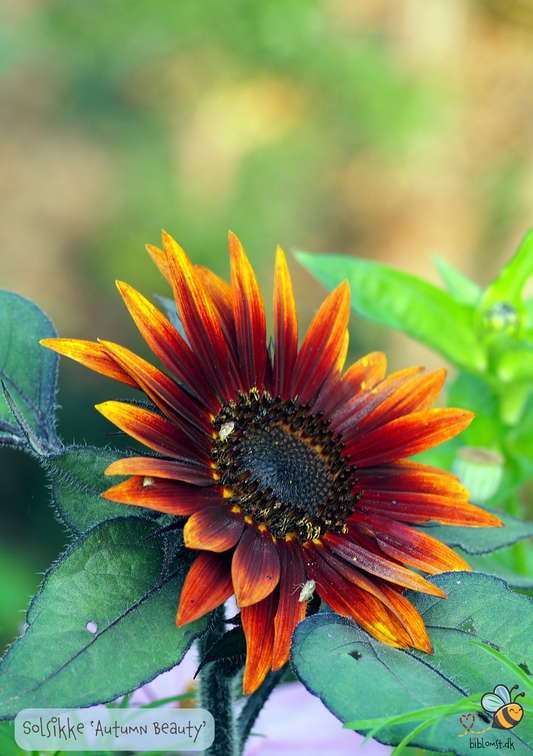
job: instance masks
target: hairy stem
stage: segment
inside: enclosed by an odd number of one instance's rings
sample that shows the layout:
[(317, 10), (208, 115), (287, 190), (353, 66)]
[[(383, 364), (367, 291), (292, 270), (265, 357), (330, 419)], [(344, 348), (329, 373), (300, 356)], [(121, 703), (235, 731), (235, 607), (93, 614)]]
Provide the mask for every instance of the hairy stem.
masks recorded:
[[(233, 681), (226, 673), (223, 665), (218, 661), (214, 661), (203, 667), (200, 673), (200, 705), (214, 716), (215, 724), (215, 738), (213, 744), (205, 752), (206, 756), (237, 756), (238, 751), (235, 727)], [(210, 633), (199, 641), (200, 659), (206, 654), (209, 649), (224, 633), (226, 629), (224, 621), (225, 617), (223, 605), (214, 611), (214, 622)]]
[(283, 667), (275, 672), (270, 671), (257, 691), (250, 695), (237, 721), (237, 731), (240, 743), (240, 749), (239, 754), (243, 753), (246, 741), (257, 718), (266, 701), (273, 690), (282, 678), (287, 668), (287, 663)]

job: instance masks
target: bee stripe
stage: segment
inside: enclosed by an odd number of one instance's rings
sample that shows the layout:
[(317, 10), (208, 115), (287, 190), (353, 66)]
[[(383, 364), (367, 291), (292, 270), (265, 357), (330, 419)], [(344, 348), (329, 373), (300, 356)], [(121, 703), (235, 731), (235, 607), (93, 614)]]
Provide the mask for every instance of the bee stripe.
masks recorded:
[(498, 713), (509, 725), (513, 726), (517, 724), (517, 719), (513, 717), (509, 711), (508, 712), (507, 707), (503, 707)]

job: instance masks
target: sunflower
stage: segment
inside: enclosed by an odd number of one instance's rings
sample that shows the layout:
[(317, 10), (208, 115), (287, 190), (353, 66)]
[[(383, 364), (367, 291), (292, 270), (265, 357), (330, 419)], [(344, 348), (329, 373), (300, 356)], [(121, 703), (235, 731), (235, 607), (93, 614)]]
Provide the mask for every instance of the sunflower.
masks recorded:
[(445, 598), (444, 592), (418, 574), (470, 569), (461, 557), (433, 537), (409, 526), (434, 520), (448, 525), (501, 526), (498, 519), (468, 503), (468, 493), (452, 474), (405, 459), (455, 436), (471, 422), (474, 414), (460, 409), (429, 409), (444, 384), (444, 369), (420, 376), (421, 368), (404, 369), (385, 378), (386, 360), (382, 353), (371, 353), (342, 372), (348, 348), (349, 286), (344, 282), (324, 300), (298, 350), (298, 325), (290, 277), (283, 252), (278, 247), (274, 287), (274, 337), (267, 343), (264, 305), (254, 273), (238, 239), (230, 233), (231, 286), (204, 267), (194, 266), (173, 238), (163, 233), (163, 251), (151, 246), (146, 247), (173, 289), (186, 339), (139, 293), (124, 282), (117, 285), (139, 330), (168, 373), (114, 343), (52, 338), (43, 344), (102, 373), (143, 391), (153, 404), (153, 410), (127, 402), (109, 401), (96, 407), (107, 419), (152, 450), (150, 456), (133, 456), (114, 462), (105, 473), (132, 476), (102, 494), (103, 498), (188, 518), (184, 527), (185, 546), (199, 552), (185, 579), (176, 620), (180, 627), (215, 609), (235, 593), (248, 648), (243, 685), (245, 694), (257, 690), (269, 669), (278, 670), (288, 659), (293, 628), (305, 617), (307, 604), (314, 590), (334, 611), (349, 617), (377, 639), (397, 648), (415, 647), (431, 654), (431, 646), (421, 617), (402, 592), (407, 588)]

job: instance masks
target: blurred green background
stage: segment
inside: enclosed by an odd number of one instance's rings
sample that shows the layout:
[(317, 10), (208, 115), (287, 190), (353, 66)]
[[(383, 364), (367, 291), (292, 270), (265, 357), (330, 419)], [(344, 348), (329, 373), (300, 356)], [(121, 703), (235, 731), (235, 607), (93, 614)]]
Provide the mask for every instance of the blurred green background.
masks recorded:
[[(512, 253), (533, 219), (533, 2), (522, 0), (117, 0), (1, 0), (0, 15), (0, 286), (30, 297), (49, 314), (62, 336), (113, 340), (148, 356), (113, 284), (118, 277), (147, 294), (168, 295), (168, 287), (143, 250), (144, 243), (159, 244), (161, 227), (173, 235), (195, 261), (228, 277), (227, 233), (230, 228), (242, 239), (270, 308), (275, 247), (354, 254), (387, 262), (437, 282), (430, 254), (437, 253), (485, 286)], [(67, 538), (48, 505), (44, 478), (36, 463), (14, 451), (0, 451), (0, 575), (0, 646), (14, 639), (43, 572), (63, 549)], [(94, 403), (126, 395), (128, 390), (76, 365), (60, 362), (60, 433), (66, 442), (108, 443), (109, 424), (93, 409)], [(376, 349), (387, 350), (392, 370), (416, 363), (437, 368), (441, 360), (414, 342), (353, 318), (351, 330), (351, 358)], [(323, 289), (291, 261), (302, 333), (325, 295)]]

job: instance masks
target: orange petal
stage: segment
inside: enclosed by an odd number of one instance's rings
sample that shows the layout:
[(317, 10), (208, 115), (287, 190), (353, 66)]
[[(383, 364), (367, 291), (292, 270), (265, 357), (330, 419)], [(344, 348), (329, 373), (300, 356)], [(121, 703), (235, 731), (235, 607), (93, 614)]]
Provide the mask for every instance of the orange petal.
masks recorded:
[(227, 342), (233, 346), (234, 351), (236, 351), (236, 337), (235, 322), (233, 308), (233, 297), (231, 287), (222, 279), (210, 270), (197, 264), (195, 268), (207, 294), (210, 298), (213, 306), (218, 316), (220, 325), (226, 337)]
[(184, 340), (163, 314), (131, 286), (122, 282), (117, 282), (117, 286), (132, 317), (148, 345), (170, 371), (216, 416), (220, 405), (213, 390), (205, 378), (203, 366)]
[(231, 279), (239, 361), (243, 384), (242, 388), (246, 391), (253, 387), (262, 388), (266, 361), (266, 324), (263, 300), (252, 268), (237, 237), (230, 231), (229, 238), (229, 244), (231, 264)]
[(226, 505), (202, 509), (190, 517), (183, 530), (185, 544), (188, 548), (206, 550), (216, 552), (223, 552), (233, 547), (239, 539), (242, 533), (244, 525), (244, 517), (240, 511), (235, 512)]
[(324, 536), (324, 541), (330, 550), (361, 570), (368, 572), (396, 584), (421, 592), (445, 598), (446, 594), (438, 588), (417, 574), (386, 557), (372, 552), (346, 536), (334, 534), (330, 532)]
[(95, 371), (138, 389), (139, 387), (138, 383), (111, 358), (98, 343), (73, 339), (44, 339), (39, 342), (46, 347), (60, 354), (68, 357), (90, 368)]
[(373, 430), (361, 441), (356, 439), (343, 450), (342, 456), (351, 455), (351, 461), (359, 467), (365, 467), (382, 464), (419, 453), (435, 446), (460, 433), (475, 417), (474, 413), (464, 410), (449, 408), (422, 411), (398, 418)]
[(328, 564), (314, 543), (310, 541), (304, 545), (306, 569), (307, 574), (315, 581), (317, 591), (323, 600), (336, 612), (353, 619), (375, 638), (395, 647), (404, 648), (410, 645), (410, 637), (400, 621), (376, 598), (345, 579)]
[(181, 594), (176, 621), (177, 626), (180, 627), (201, 617), (224, 603), (233, 593), (233, 588), (231, 578), (231, 556), (230, 552), (217, 553), (203, 550), (197, 558), (188, 572)]
[(218, 487), (201, 488), (187, 483), (147, 476), (135, 476), (105, 491), (101, 496), (106, 499), (117, 502), (146, 508), (173, 515), (190, 515), (205, 507), (213, 508), (215, 504), (220, 504), (223, 498)]
[(413, 605), (405, 597), (386, 582), (378, 579), (378, 585), (393, 605), (400, 616), (401, 621), (411, 638), (411, 645), (429, 654), (433, 653), (431, 645), (423, 619)]
[(119, 428), (150, 448), (164, 455), (177, 458), (199, 466), (205, 472), (210, 470), (209, 457), (196, 450), (192, 449), (186, 438), (169, 421), (154, 413), (140, 407), (117, 401), (109, 401), (96, 405), (96, 409)]
[(172, 422), (200, 448), (207, 452), (211, 449), (212, 428), (207, 411), (177, 383), (146, 361), (123, 347), (106, 341), (101, 341), (102, 346), (113, 359), (137, 381), (147, 395)]
[(464, 570), (471, 571), (469, 565), (454, 551), (447, 546), (431, 536), (416, 530), (402, 523), (379, 516), (357, 514), (348, 521), (364, 532), (370, 532), (376, 540), (382, 551), (405, 564), (431, 574), (436, 574), (440, 572)]
[(273, 395), (282, 397), (284, 401), (290, 398), (289, 393), (290, 380), (296, 359), (298, 346), (298, 322), (290, 275), (284, 253), (278, 245), (277, 251), (274, 284), (274, 338), (275, 350), (273, 380)]
[(196, 486), (211, 486), (215, 483), (212, 470), (207, 471), (194, 465), (151, 457), (130, 457), (115, 461), (106, 469), (105, 474), (110, 476), (117, 475), (136, 475), (150, 477), (155, 477), (186, 482), (190, 483)]
[(299, 602), (299, 596), (302, 588), (306, 581), (300, 545), (294, 540), (281, 539), (277, 542), (279, 553), (280, 565), (279, 602), (274, 622), (275, 634), (272, 669), (275, 670), (279, 669), (288, 661), (291, 641), (293, 632), (297, 624), (305, 618), (307, 601)]
[(146, 249), (162, 274), (170, 285), (172, 286), (172, 282), (167, 260), (165, 253), (160, 249), (152, 245), (146, 245)]
[(387, 364), (385, 355), (380, 352), (373, 352), (360, 359), (348, 368), (322, 409), (330, 416), (346, 403), (366, 390), (371, 389), (384, 379)]
[(309, 402), (321, 386), (338, 357), (342, 348), (349, 317), (350, 297), (348, 282), (343, 282), (327, 297), (314, 318), (305, 337), (297, 357), (291, 381), (290, 396), (299, 395), (301, 403)]
[(232, 577), (237, 603), (240, 608), (259, 602), (271, 593), (278, 584), (280, 576), (280, 563), (277, 549), (271, 534), (265, 526), (252, 525), (246, 529), (234, 553), (232, 564)]
[(278, 591), (275, 591), (261, 601), (250, 606), (244, 607), (241, 611), (241, 619), (246, 638), (247, 648), (246, 663), (243, 680), (243, 694), (249, 694), (255, 691), (263, 681), (272, 665), (272, 661), (274, 641), (274, 620), (278, 599)]
[(163, 245), (168, 261), (175, 298), (182, 323), (193, 352), (199, 357), (204, 371), (218, 395), (226, 402), (234, 397), (234, 391), (230, 381), (230, 371), (229, 366), (230, 350), (218, 321), (216, 312), (196, 270), (179, 245), (167, 234), (163, 231)]

